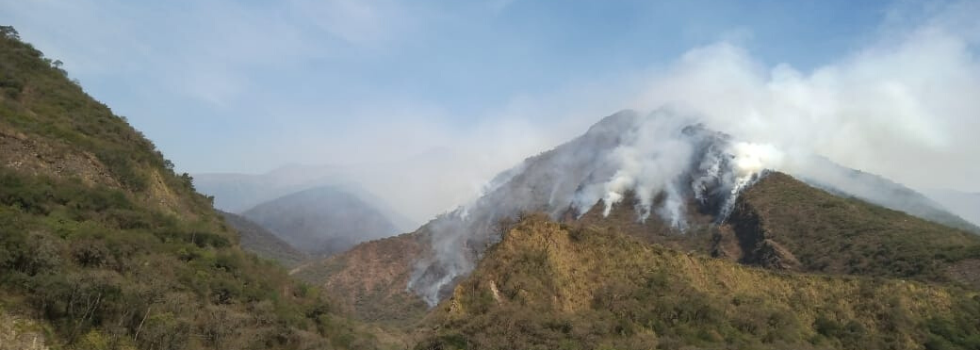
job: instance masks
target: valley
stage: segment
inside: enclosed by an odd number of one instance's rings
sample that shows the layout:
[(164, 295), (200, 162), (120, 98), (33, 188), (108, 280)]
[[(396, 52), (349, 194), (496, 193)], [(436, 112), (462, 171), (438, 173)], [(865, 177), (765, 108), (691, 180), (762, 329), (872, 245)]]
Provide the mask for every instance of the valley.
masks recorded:
[(55, 61), (24, 40), (12, 26), (0, 29), (0, 349), (130, 350), (225, 349), (413, 349), (417, 350), (484, 349), (980, 349), (980, 229), (971, 213), (976, 197), (965, 193), (924, 193), (882, 175), (847, 167), (819, 154), (802, 152), (714, 128), (703, 115), (666, 105), (650, 110), (624, 109), (596, 120), (581, 133), (536, 154), (520, 153), (522, 160), (476, 186), (471, 199), (417, 223), (401, 213), (422, 213), (449, 196), (415, 187), (399, 198), (359, 175), (390, 176), (407, 188), (425, 182), (456, 191), (462, 181), (445, 181), (429, 163), (364, 161), (363, 165), (289, 165), (264, 173), (186, 173), (128, 120), (94, 98)]

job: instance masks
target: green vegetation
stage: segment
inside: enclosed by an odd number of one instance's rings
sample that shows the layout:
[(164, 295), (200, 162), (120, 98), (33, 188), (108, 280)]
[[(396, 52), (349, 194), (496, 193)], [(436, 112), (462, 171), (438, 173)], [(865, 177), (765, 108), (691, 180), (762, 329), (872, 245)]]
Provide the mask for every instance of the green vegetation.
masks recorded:
[[(769, 176), (744, 194), (726, 226), (700, 225), (682, 236), (655, 222), (637, 223), (632, 208), (620, 208), (607, 218), (590, 217), (560, 225), (534, 214), (510, 224), (502, 241), (487, 251), (477, 270), (456, 287), (453, 297), (428, 314), (420, 300), (405, 289), (415, 258), (429, 253), (421, 232), (362, 244), (347, 253), (300, 270), (299, 276), (326, 286), (363, 321), (375, 322), (374, 336), (348, 318), (320, 290), (292, 280), (280, 266), (240, 250), (241, 240), (211, 207), (211, 199), (196, 193), (187, 174), (178, 175), (151, 142), (69, 80), (59, 64), (20, 40), (12, 27), (0, 28), (0, 337), (41, 336), (49, 347), (61, 349), (370, 349), (380, 342), (402, 347), (420, 336), (419, 349), (966, 349), (980, 349), (980, 300), (975, 283), (980, 267), (980, 237), (854, 200), (835, 197), (779, 174)], [(770, 267), (779, 271), (748, 267), (730, 260)], [(289, 262), (284, 249), (269, 255)], [(711, 219), (702, 215), (691, 220), (698, 225)], [(419, 322), (427, 328), (413, 333)]]
[[(4, 103), (0, 104), (0, 112), (3, 116), (3, 122), (22, 132), (33, 134), (70, 145), (72, 149), (92, 153), (109, 169), (116, 180), (131, 189), (141, 191), (149, 186), (148, 174), (141, 171), (142, 166), (171, 169), (172, 165), (140, 132), (130, 127), (124, 119), (113, 115), (109, 108), (87, 96), (79, 85), (68, 81), (66, 72), (60, 68), (60, 61), (53, 61), (28, 44), (20, 42), (12, 28), (6, 27), (5, 33), (0, 40), (0, 93)], [(190, 186), (185, 177), (172, 177), (169, 184), (176, 188)]]
[(751, 255), (748, 246), (763, 239), (770, 239), (790, 251), (804, 271), (918, 279), (933, 282), (950, 282), (949, 267), (959, 262), (980, 258), (980, 236), (924, 220), (899, 212), (872, 205), (859, 200), (839, 197), (806, 185), (784, 174), (772, 173), (743, 194), (729, 221), (746, 255)]
[(151, 143), (103, 105), (88, 97), (78, 85), (69, 81), (59, 62), (48, 59), (30, 45), (21, 42), (11, 27), (1, 27), (0, 37), (0, 279), (3, 313), (20, 315), (40, 321), (51, 334), (46, 345), (69, 349), (257, 349), (372, 348), (374, 340), (335, 311), (318, 290), (291, 280), (281, 267), (241, 251), (238, 238), (211, 207), (211, 199), (195, 193), (188, 175), (178, 175)]
[(289, 268), (293, 268), (299, 265), (308, 259), (308, 255), (299, 251), (280, 239), (273, 233), (243, 217), (235, 214), (219, 211), (224, 218), (226, 223), (239, 233), (241, 248), (247, 252), (251, 252), (263, 258), (277, 262), (283, 266)]
[(695, 254), (684, 254), (626, 235), (589, 226), (569, 226), (548, 221), (544, 216), (530, 215), (519, 222), (498, 245), (492, 247), (475, 272), (455, 289), (453, 298), (443, 303), (433, 318), (433, 335), (418, 345), (417, 349), (897, 349), (974, 349), (980, 346), (980, 298), (975, 291), (898, 280), (772, 272)]

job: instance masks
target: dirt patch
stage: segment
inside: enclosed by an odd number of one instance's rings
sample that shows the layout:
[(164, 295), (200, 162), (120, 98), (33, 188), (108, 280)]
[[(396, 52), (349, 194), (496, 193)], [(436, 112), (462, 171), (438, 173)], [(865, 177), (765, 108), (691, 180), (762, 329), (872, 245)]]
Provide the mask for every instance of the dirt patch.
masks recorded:
[(43, 327), (33, 320), (0, 312), (0, 350), (46, 350), (51, 348), (47, 344), (47, 338), (45, 337)]
[(980, 289), (980, 259), (966, 259), (958, 262), (950, 266), (947, 270), (947, 275), (952, 279), (976, 289)]
[(75, 151), (66, 146), (62, 146), (57, 143), (44, 140), (36, 136), (30, 136), (0, 127), (0, 165), (25, 173), (37, 176), (47, 176), (59, 178), (77, 177), (85, 183), (90, 185), (99, 184), (114, 187), (120, 187), (119, 183), (113, 179), (108, 170), (93, 154)]

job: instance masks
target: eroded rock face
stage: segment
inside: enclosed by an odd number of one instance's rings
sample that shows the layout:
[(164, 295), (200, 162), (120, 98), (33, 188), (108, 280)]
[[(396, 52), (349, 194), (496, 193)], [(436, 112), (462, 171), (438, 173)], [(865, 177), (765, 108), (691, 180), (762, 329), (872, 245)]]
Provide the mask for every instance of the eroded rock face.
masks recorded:
[(54, 142), (39, 140), (37, 136), (29, 136), (0, 127), (0, 165), (29, 174), (56, 177), (77, 177), (87, 184), (98, 184), (113, 187), (120, 187), (119, 183), (111, 176), (108, 170), (94, 155), (84, 152), (73, 151), (66, 146), (61, 148)]
[(741, 201), (733, 210), (727, 221), (727, 225), (716, 232), (710, 252), (713, 256), (725, 258), (745, 264), (780, 270), (794, 270), (800, 268), (800, 263), (790, 250), (774, 239), (765, 227), (764, 221), (750, 204)]

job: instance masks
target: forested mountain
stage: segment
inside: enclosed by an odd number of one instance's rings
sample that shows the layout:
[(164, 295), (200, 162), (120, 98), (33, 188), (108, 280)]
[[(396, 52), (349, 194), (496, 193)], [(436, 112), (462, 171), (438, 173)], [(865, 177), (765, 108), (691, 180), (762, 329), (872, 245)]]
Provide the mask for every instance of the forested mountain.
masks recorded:
[(280, 266), (241, 251), (239, 237), (225, 225), (208, 198), (195, 192), (190, 176), (174, 174), (173, 166), (145, 137), (107, 107), (90, 97), (60, 69), (60, 62), (45, 58), (40, 51), (21, 41), (13, 27), (2, 27), (0, 38), (0, 296), (0, 342), (5, 348), (124, 349), (267, 349), (356, 348), (372, 347), (372, 338), (360, 333), (317, 290), (292, 280)]

